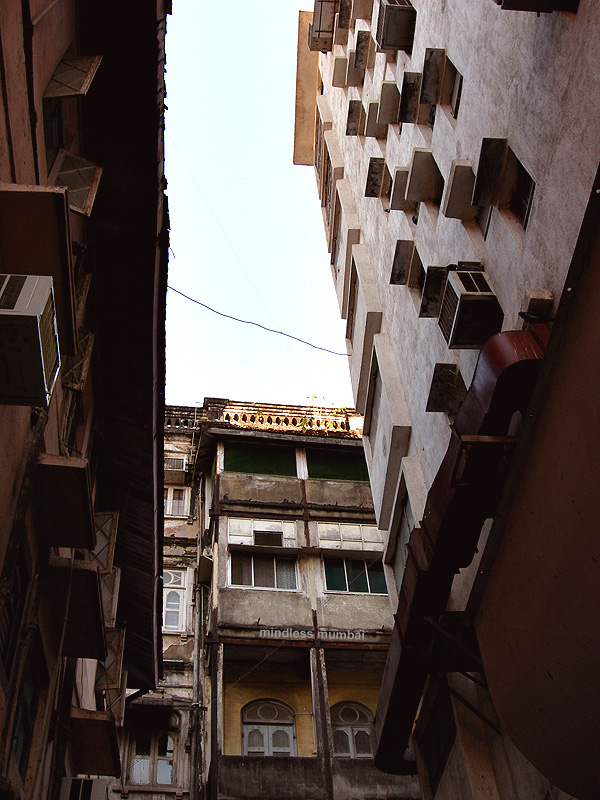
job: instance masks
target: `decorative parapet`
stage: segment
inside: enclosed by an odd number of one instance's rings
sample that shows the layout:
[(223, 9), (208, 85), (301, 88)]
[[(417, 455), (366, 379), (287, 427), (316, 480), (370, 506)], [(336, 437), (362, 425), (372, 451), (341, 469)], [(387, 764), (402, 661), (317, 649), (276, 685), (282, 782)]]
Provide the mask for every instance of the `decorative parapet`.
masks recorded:
[(182, 432), (197, 430), (200, 428), (201, 423), (206, 421), (207, 417), (206, 410), (200, 406), (195, 407), (179, 406), (165, 406), (165, 421), (164, 426), (166, 431), (174, 431), (179, 430)]
[(363, 419), (355, 410), (346, 408), (330, 409), (317, 406), (304, 406), (237, 402), (230, 402), (224, 408), (221, 420), (235, 427), (300, 433), (313, 432), (324, 435), (340, 433), (358, 437), (362, 434)]
[(320, 406), (305, 406), (233, 401), (217, 398), (205, 398), (203, 406), (194, 407), (178, 406), (167, 406), (165, 410), (165, 431), (195, 431), (209, 422), (244, 429), (269, 430), (281, 432), (344, 436), (358, 439), (362, 435), (363, 417), (351, 408), (327, 408)]

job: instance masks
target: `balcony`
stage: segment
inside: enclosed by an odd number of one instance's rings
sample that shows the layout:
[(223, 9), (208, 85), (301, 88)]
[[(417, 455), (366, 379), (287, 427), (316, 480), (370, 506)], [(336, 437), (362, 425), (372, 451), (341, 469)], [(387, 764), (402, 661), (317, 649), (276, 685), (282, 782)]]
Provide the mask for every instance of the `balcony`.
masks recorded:
[(248, 756), (222, 756), (219, 761), (218, 794), (223, 797), (243, 797), (247, 800), (297, 800), (300, 786), (304, 796), (316, 800), (326, 800), (326, 788), (324, 784), (321, 761), (316, 758), (293, 757), (259, 758)]
[[(219, 760), (218, 794), (224, 797), (243, 797), (247, 800), (295, 800), (299, 797), (298, 788), (302, 787), (302, 796), (317, 800), (324, 800), (326, 792), (320, 758), (285, 757), (275, 758), (255, 758), (247, 756), (222, 756)], [(408, 800), (420, 797), (417, 776), (399, 777), (385, 774), (377, 770), (372, 759), (333, 759), (332, 767), (334, 795), (349, 800), (362, 800), (366, 795), (384, 800), (394, 800), (400, 796)]]
[(48, 546), (93, 549), (97, 543), (93, 515), (88, 461), (82, 458), (58, 456), (42, 453), (39, 457), (35, 478), (35, 502), (40, 533), (42, 538)]
[(55, 633), (59, 640), (64, 629), (62, 655), (103, 661), (107, 658), (99, 571), (96, 565), (88, 561), (71, 561), (71, 559), (50, 555), (45, 588), (51, 606)]

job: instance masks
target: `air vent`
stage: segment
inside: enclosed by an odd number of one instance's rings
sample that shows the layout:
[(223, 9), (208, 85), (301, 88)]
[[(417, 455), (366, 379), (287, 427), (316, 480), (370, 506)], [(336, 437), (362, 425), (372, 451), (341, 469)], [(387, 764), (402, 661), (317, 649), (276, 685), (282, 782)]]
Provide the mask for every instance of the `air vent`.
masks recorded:
[(254, 545), (271, 546), (282, 546), (283, 543), (282, 538), (282, 533), (262, 531), (258, 531), (254, 530)]
[(38, 406), (47, 407), (60, 366), (60, 361), (52, 277), (42, 276), (0, 275), (0, 403), (14, 405)]
[(450, 348), (480, 348), (489, 337), (501, 330), (503, 313), (496, 296), (486, 276), (480, 271), (459, 270), (449, 272), (439, 318), (439, 326)]
[(412, 51), (417, 12), (408, 0), (380, 0), (376, 39), (378, 45), (381, 49), (402, 50), (409, 53)]
[(164, 470), (173, 470), (180, 471), (185, 469), (185, 457), (164, 457)]

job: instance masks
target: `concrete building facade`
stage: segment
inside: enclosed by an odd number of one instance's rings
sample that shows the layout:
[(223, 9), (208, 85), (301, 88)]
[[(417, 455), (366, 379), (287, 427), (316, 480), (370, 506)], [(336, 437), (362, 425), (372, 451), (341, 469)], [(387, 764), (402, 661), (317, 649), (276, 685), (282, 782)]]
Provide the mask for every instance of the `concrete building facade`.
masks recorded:
[(373, 764), (372, 725), (392, 625), (381, 560), (384, 540), (375, 520), (360, 437), (360, 417), (349, 411), (207, 399), (201, 408), (167, 407), (165, 430), (165, 531), (163, 645), (164, 677), (156, 691), (130, 700), (126, 720), (128, 743), (124, 784), (113, 784), (114, 796), (135, 796), (142, 800), (173, 795), (194, 798), (324, 798), (418, 798), (414, 757), (402, 776), (384, 775)]
[(121, 774), (118, 743), (128, 691), (155, 686), (160, 674), (161, 552), (159, 539), (164, 371), (164, 327), (168, 230), (163, 170), (164, 37), (168, 4), (132, 3), (118, 12), (100, 2), (28, 0), (0, 4), (0, 603), (0, 792), (6, 800), (105, 797), (108, 778)]
[(593, 278), (598, 255), (600, 85), (597, 67), (600, 14), (596, 2), (364, 0), (317, 1), (313, 12), (300, 13), (296, 105), (295, 163), (314, 165), (340, 313), (347, 322), (347, 348), (356, 409), (365, 415), (363, 438), (378, 526), (384, 533), (384, 561), (395, 625), (375, 720), (377, 765), (389, 773), (402, 769), (405, 746), (414, 738), (423, 796), (529, 798), (594, 797), (600, 784), (587, 743), (597, 740), (600, 701), (589, 667), (590, 649), (597, 646), (598, 595), (596, 561), (598, 546), (590, 532), (598, 509), (594, 490), (599, 436), (589, 398), (598, 396), (597, 376), (584, 365), (594, 359)]

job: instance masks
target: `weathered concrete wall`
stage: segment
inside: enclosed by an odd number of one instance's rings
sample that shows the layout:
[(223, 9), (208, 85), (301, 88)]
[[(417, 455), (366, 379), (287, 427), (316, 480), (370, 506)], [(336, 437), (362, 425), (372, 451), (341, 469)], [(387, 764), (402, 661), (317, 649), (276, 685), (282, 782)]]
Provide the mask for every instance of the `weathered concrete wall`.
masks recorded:
[(249, 757), (224, 756), (220, 760), (219, 792), (221, 796), (237, 800), (298, 800), (303, 799), (322, 800), (326, 797), (321, 768), (316, 759), (304, 758), (290, 758), (260, 759)]
[(416, 800), (421, 797), (417, 776), (396, 776), (384, 774), (378, 770), (370, 759), (333, 759), (333, 777), (335, 797), (341, 800)]
[(369, 484), (350, 481), (310, 480), (305, 482), (307, 506), (314, 508), (318, 507), (320, 512), (327, 511), (337, 512), (346, 511), (346, 516), (349, 510), (353, 512), (362, 510), (372, 512), (373, 508), (373, 503)]
[(283, 628), (289, 626), (312, 626), (312, 618), (309, 598), (300, 592), (264, 589), (255, 589), (250, 588), (221, 588), (219, 595), (219, 626), (224, 627), (249, 626)]
[(225, 507), (234, 507), (244, 504), (258, 506), (280, 506), (285, 509), (293, 510), (302, 506), (302, 492), (300, 482), (295, 478), (288, 478), (273, 476), (260, 476), (235, 473), (222, 473), (220, 477), (219, 492), (219, 503)]

